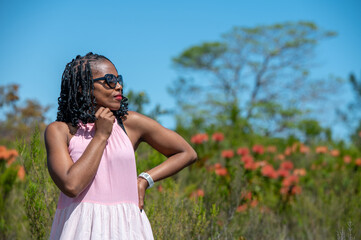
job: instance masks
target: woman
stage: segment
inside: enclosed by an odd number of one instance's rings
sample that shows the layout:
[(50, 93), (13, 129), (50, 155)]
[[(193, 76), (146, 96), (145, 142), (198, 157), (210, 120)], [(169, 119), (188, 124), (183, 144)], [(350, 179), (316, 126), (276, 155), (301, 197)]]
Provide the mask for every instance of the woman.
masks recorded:
[[(57, 121), (50, 124), (45, 131), (45, 140), (47, 152), (48, 170), (53, 180), (61, 191), (57, 208), (52, 227), (50, 239), (153, 239), (151, 227), (143, 209), (145, 192), (153, 183), (176, 173), (196, 160), (197, 156), (195, 152), (187, 142), (176, 133), (163, 127), (155, 121), (141, 114), (127, 110), (127, 98), (123, 96), (123, 85), (122, 78), (110, 60), (103, 56), (89, 53), (83, 57), (78, 56), (67, 65), (63, 74), (58, 108)], [(145, 142), (167, 157), (167, 160), (137, 177), (134, 152), (141, 142)]]

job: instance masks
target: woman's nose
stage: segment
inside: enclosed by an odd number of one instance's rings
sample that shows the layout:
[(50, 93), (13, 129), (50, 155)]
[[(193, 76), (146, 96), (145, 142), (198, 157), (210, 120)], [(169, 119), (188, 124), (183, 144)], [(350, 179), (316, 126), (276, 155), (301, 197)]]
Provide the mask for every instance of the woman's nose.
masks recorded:
[(118, 82), (117, 81), (115, 89), (118, 90), (122, 90), (123, 86), (122, 88), (122, 85)]

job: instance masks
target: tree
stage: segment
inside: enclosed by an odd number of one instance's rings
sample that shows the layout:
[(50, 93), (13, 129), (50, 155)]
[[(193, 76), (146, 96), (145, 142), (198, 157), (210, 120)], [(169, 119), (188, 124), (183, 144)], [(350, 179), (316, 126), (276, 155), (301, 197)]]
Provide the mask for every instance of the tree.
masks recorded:
[(320, 30), (314, 23), (308, 22), (287, 23), (253, 27), (236, 27), (223, 35), (220, 41), (202, 43), (188, 48), (172, 60), (177, 68), (182, 71), (181, 77), (175, 81), (169, 91), (175, 98), (183, 113), (182, 123), (189, 121), (186, 116), (196, 117), (201, 112), (205, 124), (214, 121), (224, 124), (236, 125), (242, 117), (246, 122), (262, 121), (262, 127), (271, 117), (275, 124), (269, 131), (279, 132), (287, 128), (288, 123), (294, 120), (302, 114), (299, 110), (306, 103), (321, 99), (331, 90), (336, 89), (332, 86), (334, 82), (311, 78), (310, 71), (315, 48), (320, 40), (326, 39), (335, 36), (334, 32)]
[(18, 105), (19, 98), (18, 93), (19, 86), (15, 84), (4, 86), (0, 86), (0, 109), (2, 113), (2, 117), (6, 117), (4, 119), (0, 119), (0, 129), (1, 143), (7, 145), (14, 142), (17, 139), (26, 138), (24, 139), (29, 140), (35, 127), (39, 127), (42, 133), (46, 126), (45, 122), (46, 118), (45, 115), (49, 108), (49, 106), (42, 106), (38, 101), (34, 100), (26, 100), (24, 104)]
[(158, 103), (152, 110), (151, 110), (147, 112), (145, 110), (145, 105), (149, 104), (150, 102), (148, 95), (144, 92), (143, 91), (139, 92), (136, 92), (132, 90), (128, 90), (130, 91), (125, 95), (128, 97), (129, 101), (129, 110), (135, 111), (142, 114), (146, 115), (158, 121), (158, 117), (162, 115), (165, 115), (170, 113), (170, 111), (165, 109), (162, 109)]

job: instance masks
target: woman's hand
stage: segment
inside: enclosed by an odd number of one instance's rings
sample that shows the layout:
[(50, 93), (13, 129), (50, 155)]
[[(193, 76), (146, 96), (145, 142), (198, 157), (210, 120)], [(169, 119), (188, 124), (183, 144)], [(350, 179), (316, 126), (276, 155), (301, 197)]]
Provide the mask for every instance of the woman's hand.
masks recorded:
[(96, 119), (95, 123), (96, 129), (94, 137), (100, 137), (106, 139), (108, 139), (112, 131), (114, 120), (115, 122), (115, 117), (109, 108), (100, 107), (95, 114)]
[(140, 210), (142, 211), (144, 207), (144, 204), (145, 192), (148, 186), (148, 182), (144, 178), (138, 177), (137, 181), (138, 189), (139, 206)]

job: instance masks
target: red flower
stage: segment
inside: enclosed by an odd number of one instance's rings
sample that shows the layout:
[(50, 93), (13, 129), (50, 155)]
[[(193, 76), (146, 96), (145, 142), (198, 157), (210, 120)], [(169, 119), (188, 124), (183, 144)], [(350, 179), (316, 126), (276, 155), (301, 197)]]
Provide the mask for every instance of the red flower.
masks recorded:
[(283, 162), (282, 162), (280, 167), (283, 169), (288, 170), (292, 170), (293, 168), (293, 163), (290, 161), (285, 161)]
[(264, 147), (261, 145), (254, 145), (252, 149), (252, 151), (258, 154), (263, 154), (264, 152)]
[(241, 157), (241, 161), (245, 163), (252, 162), (253, 162), (253, 157), (249, 155), (245, 155)]
[(215, 169), (219, 169), (223, 167), (222, 166), (220, 163), (215, 163), (217, 164), (214, 164)]
[(217, 141), (215, 142), (220, 142), (224, 140), (224, 136), (223, 133), (219, 132), (217, 132), (212, 135), (212, 140)]
[(246, 193), (244, 197), (244, 199), (249, 200), (253, 199), (252, 198), (252, 192), (250, 191)]
[(256, 207), (258, 205), (258, 201), (259, 200), (255, 199), (251, 201), (250, 206), (252, 207)]
[(228, 172), (226, 168), (217, 168), (219, 169), (215, 169), (215, 173), (219, 176), (225, 176), (229, 173)]
[(361, 166), (361, 159), (359, 158), (355, 160), (355, 164), (358, 166)]
[(299, 179), (299, 177), (295, 175), (289, 175), (288, 177), (284, 178), (282, 182), (282, 186), (286, 187), (290, 187), (290, 186), (295, 184), (298, 183)]
[(223, 150), (221, 154), (222, 157), (225, 158), (231, 158), (235, 155), (234, 154), (233, 150)]
[(204, 197), (204, 191), (201, 189), (197, 189), (197, 190), (191, 193), (190, 198), (195, 198)]
[(339, 150), (335, 149), (330, 151), (331, 156), (336, 157), (338, 157), (340, 153)]
[(263, 176), (264, 176), (274, 179), (278, 178), (278, 174), (277, 173), (274, 169), (273, 166), (269, 165), (267, 165), (263, 167), (261, 171)]
[(201, 144), (208, 141), (208, 135), (204, 133), (200, 133), (198, 134), (197, 134), (193, 136), (192, 135), (191, 141), (192, 143), (197, 144)]
[(238, 212), (243, 212), (247, 210), (247, 204), (243, 204), (239, 206), (236, 210)]
[(320, 154), (324, 153), (327, 153), (328, 152), (328, 148), (325, 146), (320, 146), (316, 147), (316, 153), (322, 153)]
[(259, 165), (252, 161), (251, 162), (247, 162), (244, 164), (244, 168), (247, 170), (255, 170), (257, 169)]
[(301, 187), (296, 185), (297, 186), (293, 186), (291, 192), (291, 193), (297, 195), (295, 194), (300, 194), (302, 190)]
[(284, 177), (290, 176), (288, 175), (290, 174), (288, 170), (283, 168), (280, 168), (277, 172), (279, 176)]
[(349, 164), (352, 160), (352, 158), (350, 156), (346, 155), (346, 157), (345, 155), (343, 159), (346, 164)]
[(249, 153), (249, 149), (245, 147), (241, 147), (237, 149), (237, 154), (240, 155), (245, 156), (243, 155), (248, 155)]
[(163, 192), (163, 189), (162, 185), (159, 185), (157, 188), (157, 189), (159, 192)]

